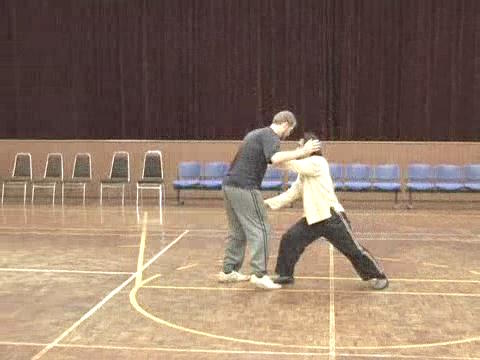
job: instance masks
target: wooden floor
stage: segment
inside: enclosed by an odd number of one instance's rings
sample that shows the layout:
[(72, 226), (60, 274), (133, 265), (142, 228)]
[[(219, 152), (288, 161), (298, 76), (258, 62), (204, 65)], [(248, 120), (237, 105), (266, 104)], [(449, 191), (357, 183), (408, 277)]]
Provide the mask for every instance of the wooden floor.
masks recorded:
[[(297, 282), (278, 291), (260, 291), (248, 283), (227, 285), (217, 283), (215, 277), (221, 266), (227, 228), (223, 210), (217, 203), (211, 206), (167, 206), (161, 226), (158, 208), (145, 206), (138, 214), (134, 207), (104, 206), (74, 207), (24, 206), (9, 204), (0, 208), (0, 319), (0, 359), (7, 359), (307, 359), (480, 359), (480, 211), (473, 209), (429, 209), (408, 211), (399, 209), (346, 209), (358, 240), (380, 260), (392, 282), (386, 291), (373, 291), (355, 275), (349, 263), (321, 239), (306, 250), (296, 269)], [(273, 270), (281, 234), (302, 215), (299, 208), (270, 213), (272, 232), (269, 268)], [(248, 260), (243, 271), (249, 271)]]

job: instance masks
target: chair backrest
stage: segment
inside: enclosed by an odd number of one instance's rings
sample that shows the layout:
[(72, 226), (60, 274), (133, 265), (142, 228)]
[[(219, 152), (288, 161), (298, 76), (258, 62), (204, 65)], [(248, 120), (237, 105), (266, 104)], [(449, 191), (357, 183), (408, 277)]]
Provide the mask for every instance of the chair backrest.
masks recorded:
[(83, 179), (86, 178), (91, 179), (92, 175), (91, 166), (91, 157), (90, 153), (76, 153), (75, 157), (72, 175), (72, 179), (76, 179), (79, 178)]
[(266, 171), (264, 178), (264, 180), (283, 180), (284, 172), (280, 169), (273, 167), (271, 167), (269, 166)]
[(163, 163), (161, 151), (155, 150), (150, 150), (145, 153), (144, 160), (144, 165), (142, 178), (159, 178), (163, 179)]
[(410, 164), (408, 167), (408, 179), (411, 181), (430, 181), (433, 177), (433, 169), (431, 165), (427, 164)]
[(178, 166), (178, 178), (181, 179), (200, 179), (202, 166), (201, 166), (200, 162), (194, 161), (191, 161), (187, 162), (181, 162)]
[(14, 166), (12, 172), (12, 177), (17, 178), (28, 178), (32, 179), (32, 163), (31, 154), (29, 153), (17, 153), (15, 157)]
[(400, 179), (400, 169), (399, 165), (395, 164), (383, 164), (375, 166), (374, 171), (374, 176), (377, 181), (399, 181)]
[(442, 164), (434, 167), (435, 179), (438, 182), (464, 182), (464, 176), (463, 167), (455, 165)]
[(343, 168), (342, 164), (332, 163), (329, 164), (330, 174), (333, 180), (341, 180), (343, 177)]
[(288, 177), (287, 178), (289, 182), (292, 182), (296, 180), (298, 176), (298, 173), (292, 170), (288, 170), (288, 175), (287, 175)]
[(371, 166), (364, 164), (357, 163), (353, 164), (347, 164), (346, 167), (346, 176), (348, 180), (359, 181), (370, 181), (371, 170)]
[(112, 160), (112, 164), (110, 174), (110, 179), (125, 179), (130, 182), (130, 174), (129, 157), (129, 153), (124, 151), (118, 151), (113, 154)]
[(228, 164), (224, 162), (209, 162), (205, 164), (203, 174), (204, 178), (213, 179), (221, 179), (224, 177), (226, 170), (225, 170), (228, 166)]
[(465, 176), (466, 180), (470, 182), (480, 182), (480, 164), (469, 164), (464, 166)]
[(57, 178), (61, 180), (63, 180), (64, 173), (63, 172), (63, 155), (60, 153), (50, 153), (47, 155), (47, 159), (45, 169), (44, 177), (47, 178)]
[(225, 162), (224, 165), (225, 166), (224, 169), (224, 176), (227, 175), (230, 168), (231, 164), (227, 162)]

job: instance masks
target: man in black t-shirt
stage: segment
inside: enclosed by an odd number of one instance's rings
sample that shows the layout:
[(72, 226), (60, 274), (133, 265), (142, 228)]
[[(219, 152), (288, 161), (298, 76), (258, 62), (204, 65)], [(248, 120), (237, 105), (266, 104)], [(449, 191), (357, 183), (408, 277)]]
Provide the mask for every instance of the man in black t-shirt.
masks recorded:
[[(283, 111), (276, 114), (270, 127), (253, 130), (246, 135), (223, 182), (223, 191), (225, 207), (229, 224), (229, 235), (224, 258), (223, 271), (218, 274), (219, 282), (233, 282), (249, 280), (258, 287), (268, 289), (276, 289), (282, 286), (275, 284), (267, 275), (268, 250), (270, 230), (262, 195), (260, 191), (260, 186), (269, 163), (274, 164), (307, 156), (314, 152), (320, 150), (320, 142), (316, 140), (309, 141), (301, 148), (290, 151), (280, 151), (280, 140), (287, 138), (296, 125), (295, 115), (288, 111)], [(240, 274), (240, 269), (243, 263), (247, 242), (250, 248), (252, 276)]]

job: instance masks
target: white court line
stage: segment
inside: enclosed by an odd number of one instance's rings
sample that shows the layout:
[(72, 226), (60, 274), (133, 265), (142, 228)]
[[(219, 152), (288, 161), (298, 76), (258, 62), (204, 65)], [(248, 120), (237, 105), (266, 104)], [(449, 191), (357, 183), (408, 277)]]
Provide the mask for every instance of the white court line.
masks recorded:
[[(213, 349), (189, 349), (173, 348), (151, 347), (116, 346), (106, 345), (91, 345), (69, 344), (58, 344), (54, 347), (61, 348), (95, 349), (108, 350), (120, 350), (143, 351), (169, 352), (172, 353), (197, 353), (220, 354), (243, 354), (258, 355), (303, 356), (324, 356), (329, 354), (324, 353), (306, 352), (292, 352), (270, 351), (252, 351), (248, 350), (220, 349), (217, 350)], [(13, 342), (0, 342), (0, 346), (25, 346), (36, 347), (48, 345), (43, 343)]]
[[(389, 282), (415, 282), (448, 283), (467, 283), (480, 284), (480, 280), (466, 280), (444, 279), (432, 279), (410, 278), (389, 278)], [(317, 280), (329, 280), (329, 277), (313, 276), (295, 276), (296, 279)], [(360, 278), (346, 277), (335, 277), (334, 280), (362, 281)], [(480, 276), (480, 273), (476, 273), (479, 274)]]
[[(240, 354), (263, 355), (298, 356), (324, 356), (329, 353), (300, 352), (259, 351), (238, 350), (230, 349), (187, 349), (173, 348), (151, 347), (118, 346), (108, 345), (92, 345), (70, 344), (58, 344), (54, 347), (60, 348), (83, 349), (116, 350), (139, 351), (152, 351), (159, 352), (182, 353), (198, 353), (221, 354)], [(337, 356), (350, 357), (385, 358), (420, 359), (425, 359), (426, 355), (411, 355), (389, 354), (385, 354), (365, 353), (361, 354), (347, 353), (338, 353)], [(12, 342), (0, 341), (0, 346), (35, 347), (42, 347), (49, 344), (44, 343), (22, 342)], [(428, 355), (428, 359), (441, 360), (480, 360), (479, 357), (438, 356), (432, 356)]]
[(199, 264), (195, 263), (193, 264), (191, 264), (183, 266), (176, 268), (176, 270), (180, 271), (195, 267)]
[(447, 268), (450, 266), (446, 265), (436, 264), (427, 262), (423, 262), (422, 264), (428, 266), (430, 266), (440, 268)]
[(329, 296), (330, 300), (329, 323), (329, 360), (334, 360), (336, 355), (335, 354), (336, 349), (335, 346), (336, 337), (335, 324), (335, 315), (334, 298), (335, 294), (334, 281), (334, 264), (333, 247), (330, 243), (329, 250), (330, 257), (329, 280)]
[(30, 269), (20, 268), (0, 268), (0, 272), (29, 272), (52, 273), (67, 273), (90, 274), (113, 275), (130, 275), (134, 272), (127, 272), (105, 271), (76, 270), (56, 269), (34, 269), (28, 268)]
[[(427, 296), (461, 297), (480, 297), (480, 293), (461, 293), (429, 292), (419, 292), (397, 291), (359, 290), (335, 290), (335, 293), (340, 294), (348, 294), (381, 295), (404, 295)], [(224, 291), (253, 292), (257, 289), (244, 287), (210, 287), (188, 286), (179, 286), (167, 285), (163, 286), (159, 285), (146, 285), (141, 287), (144, 289), (176, 290), (177, 291), (182, 290), (195, 291)], [(315, 293), (320, 294), (326, 294), (330, 293), (330, 289), (295, 289), (285, 288), (276, 292), (279, 293), (304, 293), (311, 294)]]
[(480, 358), (476, 357), (467, 357), (447, 356), (413, 355), (389, 354), (363, 354), (343, 353), (339, 354), (339, 356), (350, 357), (356, 357), (379, 358), (383, 358), (406, 359), (421, 359), (444, 360), (480, 360)]
[[(133, 232), (137, 234), (130, 234), (133, 235), (137, 235), (140, 230), (137, 226), (123, 229), (113, 228), (94, 229), (86, 228), (61, 228), (54, 232), (53, 232), (51, 227), (35, 227), (25, 228), (25, 232), (19, 232), (19, 227), (0, 227), (0, 234), (2, 234), (4, 230), (12, 230), (14, 233), (19, 235), (28, 231), (42, 231), (55, 233), (64, 232), (68, 233), (81, 232), (83, 231), (89, 233), (95, 232), (96, 233), (101, 233), (124, 234), (127, 232)], [(480, 234), (470, 234), (446, 232), (439, 233), (423, 232), (368, 232), (356, 231), (357, 238), (359, 236), (365, 235), (365, 239), (368, 239), (367, 235), (376, 236), (394, 237), (403, 236), (416, 236), (441, 238), (443, 237), (448, 238), (455, 237), (480, 238)], [(198, 228), (196, 229), (191, 229), (190, 232), (228, 233), (228, 229), (218, 229)], [(157, 231), (153, 229), (148, 231), (152, 233), (175, 233), (183, 229), (175, 227), (168, 228), (164, 227), (163, 229)], [(285, 231), (277, 230), (273, 230), (272, 234), (281, 234)]]
[[(0, 268), (0, 272), (28, 272), (51, 273), (67, 273), (90, 274), (120, 275), (128, 275), (135, 274), (135, 272), (109, 271), (81, 270), (53, 269), (18, 268)], [(480, 280), (466, 280), (444, 279), (399, 278), (390, 278), (390, 282), (413, 282), (417, 283), (421, 282), (432, 283), (453, 283), (480, 284)], [(311, 276), (296, 276), (295, 279), (312, 280), (322, 280), (329, 281), (331, 277)], [(348, 281), (363, 281), (359, 278), (349, 277), (333, 277), (333, 280)], [(470, 272), (477, 275), (480, 275), (480, 273), (472, 270)], [(192, 267), (197, 264), (191, 264), (187, 267)], [(223, 260), (218, 260), (218, 262), (223, 262)]]
[[(381, 237), (377, 238), (373, 237), (363, 237), (357, 236), (356, 239), (360, 241), (381, 241), (388, 242), (400, 241), (431, 242), (444, 242), (453, 243), (451, 242), (460, 243), (480, 243), (480, 237), (474, 237), (460, 238), (453, 234), (450, 238), (403, 238), (387, 237), (383, 238)], [(116, 234), (110, 233), (98, 233), (94, 234), (80, 233), (72, 233), (64, 232), (66, 233), (52, 232), (23, 232), (19, 233), (18, 231), (10, 233), (0, 232), (0, 237), (3, 235), (14, 236), (37, 235), (60, 236), (64, 237), (67, 236), (91, 237), (106, 236), (113, 236), (125, 238), (138, 237), (138, 233), (134, 234), (130, 234), (120, 233)], [(280, 236), (284, 232), (272, 233), (275, 236)], [(166, 236), (172, 236), (174, 235), (160, 234)], [(159, 234), (152, 234), (155, 236), (159, 236)], [(65, 240), (64, 238), (59, 240)]]
[[(28, 230), (19, 232), (20, 231), (0, 231), (0, 236), (4, 235), (8, 235), (10, 236), (14, 235), (18, 236), (31, 235), (66, 236), (73, 236), (92, 237), (105, 236), (128, 237), (138, 237), (138, 231), (130, 233), (120, 231), (116, 233), (114, 232), (92, 232), (87, 229), (83, 232), (57, 231), (32, 231)], [(161, 235), (168, 236), (172, 236), (180, 231), (179, 229), (175, 232), (172, 231), (170, 234), (162, 234), (152, 233), (156, 236)]]
[[(77, 321), (53, 341), (49, 344), (32, 358), (32, 360), (36, 360), (41, 358), (45, 354), (52, 348), (58, 345), (60, 341), (64, 339), (67, 335), (80, 325), (80, 324), (91, 316), (115, 295), (119, 292), (137, 277), (138, 272), (134, 272), (131, 276), (115, 289), (111, 292), (91, 309), (86, 313)], [(147, 262), (141, 269), (142, 272), (148, 267), (162, 255), (171, 247), (175, 244), (190, 231), (186, 229), (184, 232), (158, 253)]]

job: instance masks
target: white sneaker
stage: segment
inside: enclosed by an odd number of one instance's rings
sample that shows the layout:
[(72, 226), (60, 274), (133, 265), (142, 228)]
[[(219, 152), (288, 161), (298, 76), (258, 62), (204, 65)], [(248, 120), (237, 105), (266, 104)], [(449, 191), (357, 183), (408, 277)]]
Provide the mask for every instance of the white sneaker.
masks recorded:
[(254, 284), (258, 287), (264, 289), (280, 289), (282, 286), (279, 284), (274, 283), (269, 276), (265, 275), (264, 276), (260, 278), (253, 274), (250, 278), (250, 282)]
[(227, 274), (222, 271), (217, 275), (218, 281), (222, 283), (235, 282), (247, 281), (251, 278), (250, 277), (249, 275), (245, 275), (239, 272), (233, 271)]

